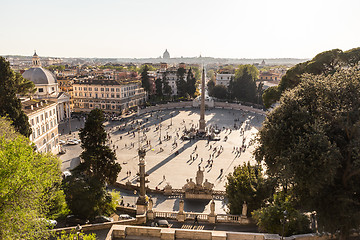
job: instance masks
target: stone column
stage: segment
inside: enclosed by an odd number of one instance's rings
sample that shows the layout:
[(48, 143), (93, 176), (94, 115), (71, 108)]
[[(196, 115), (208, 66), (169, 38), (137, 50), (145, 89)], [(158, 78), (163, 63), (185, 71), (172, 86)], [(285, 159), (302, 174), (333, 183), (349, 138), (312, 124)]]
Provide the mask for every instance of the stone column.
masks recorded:
[(208, 222), (211, 223), (216, 223), (216, 219), (215, 208), (215, 204), (214, 200), (212, 200), (210, 206), (210, 214), (208, 216)]
[(146, 193), (145, 184), (149, 182), (144, 178), (146, 178), (145, 167), (145, 157), (146, 151), (142, 149), (139, 149), (138, 153), (139, 155), (139, 177), (138, 181), (140, 182), (140, 186), (139, 197), (136, 203), (136, 208), (137, 212), (136, 213), (137, 215), (141, 215), (146, 213), (147, 207)]
[(177, 221), (182, 222), (186, 221), (185, 220), (184, 207), (184, 200), (180, 200), (179, 205), (179, 211), (177, 217)]
[(205, 72), (203, 67), (202, 77), (201, 88), (201, 98), (200, 115), (199, 128), (199, 132), (204, 133), (205, 131), (205, 125), (206, 127), (205, 120)]

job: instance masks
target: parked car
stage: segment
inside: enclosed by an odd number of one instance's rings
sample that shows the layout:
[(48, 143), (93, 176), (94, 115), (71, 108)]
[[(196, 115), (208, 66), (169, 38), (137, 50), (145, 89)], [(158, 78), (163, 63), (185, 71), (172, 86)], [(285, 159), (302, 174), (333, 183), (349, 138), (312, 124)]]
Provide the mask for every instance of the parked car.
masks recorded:
[(114, 220), (114, 219), (110, 217), (102, 216), (97, 216), (94, 218), (95, 219), (90, 222), (93, 223), (98, 223), (113, 222)]
[(68, 145), (75, 145), (80, 144), (80, 140), (73, 138), (75, 139), (68, 139), (67, 142)]
[(164, 219), (159, 219), (161, 220), (156, 220), (150, 224), (152, 225), (150, 226), (157, 227), (161, 227), (170, 228), (171, 226), (168, 222), (168, 221)]
[(59, 140), (59, 144), (62, 145), (66, 144), (66, 141), (62, 140)]
[(134, 218), (127, 214), (120, 214), (119, 216), (119, 220), (134, 219)]
[(65, 220), (65, 224), (67, 227), (70, 226), (77, 226), (78, 224), (82, 225), (90, 223), (89, 222), (89, 220), (87, 220), (79, 216), (73, 215), (68, 215)]
[(66, 170), (62, 172), (63, 176), (63, 178), (64, 178), (68, 177), (72, 175), (70, 171)]

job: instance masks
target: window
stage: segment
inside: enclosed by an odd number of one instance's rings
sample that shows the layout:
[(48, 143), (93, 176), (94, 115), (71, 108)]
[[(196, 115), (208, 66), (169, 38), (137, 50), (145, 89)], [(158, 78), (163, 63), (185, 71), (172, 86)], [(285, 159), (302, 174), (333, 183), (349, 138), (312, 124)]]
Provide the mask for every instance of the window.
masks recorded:
[(98, 91), (98, 88), (96, 87), (93, 89), (96, 91)]
[(51, 118), (52, 115), (52, 111), (49, 111), (49, 115)]
[(40, 136), (41, 135), (40, 128), (38, 128), (37, 131), (37, 135)]
[(89, 104), (90, 106), (91, 109), (93, 106), (93, 104)]
[(105, 88), (105, 91), (109, 91), (109, 88)]
[(35, 131), (33, 131), (32, 134), (33, 141), (34, 140), (36, 136)]
[(112, 98), (114, 98), (114, 94), (112, 92), (111, 97)]
[(45, 133), (45, 126), (42, 126), (42, 133)]
[(114, 92), (114, 88), (111, 88), (111, 92)]
[(43, 88), (38, 88), (38, 92), (43, 92)]
[(77, 90), (77, 87), (74, 87), (74, 90)]
[(31, 119), (31, 124), (33, 127), (34, 123), (34, 119)]
[(52, 133), (51, 136), (51, 138), (54, 138), (54, 133)]
[(43, 140), (43, 145), (47, 144), (46, 143), (46, 139)]
[(53, 113), (55, 116), (55, 109), (53, 109)]
[(44, 117), (42, 113), (41, 117), (41, 121), (43, 121)]
[(93, 88), (89, 87), (89, 91), (92, 91), (92, 89)]
[(77, 93), (75, 91), (75, 96), (77, 96)]
[(87, 91), (87, 87), (84, 87), (84, 91)]
[(87, 93), (84, 93), (85, 98), (87, 95)]
[(46, 111), (45, 115), (45, 119), (49, 118), (48, 117), (48, 113)]
[(120, 89), (118, 88), (116, 88), (116, 92), (120, 92)]
[(109, 96), (109, 94), (106, 94), (106, 98), (110, 97)]
[(55, 89), (56, 88), (52, 87), (52, 91), (55, 91)]
[(116, 98), (120, 98), (120, 94), (116, 94)]
[(36, 117), (36, 123), (39, 123), (39, 117)]
[(96, 92), (95, 94), (95, 98), (98, 98), (98, 94)]
[(89, 97), (92, 97), (92, 93), (89, 93)]
[(79, 93), (79, 96), (82, 96), (82, 93)]
[(104, 88), (101, 88), (101, 91), (104, 91)]

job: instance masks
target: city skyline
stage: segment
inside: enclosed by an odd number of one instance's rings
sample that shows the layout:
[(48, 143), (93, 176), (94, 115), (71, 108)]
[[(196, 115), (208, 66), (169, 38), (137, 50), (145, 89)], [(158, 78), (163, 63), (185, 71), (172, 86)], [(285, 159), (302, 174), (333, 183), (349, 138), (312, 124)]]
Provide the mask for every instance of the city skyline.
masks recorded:
[(35, 48), (40, 56), (65, 57), (131, 58), (158, 58), (167, 48), (172, 58), (193, 57), (238, 58), (311, 58), (320, 52), (336, 48), (344, 50), (359, 47), (360, 32), (356, 31), (360, 16), (356, 13), (360, 8), (360, 3), (354, 0), (336, 1), (308, 1), (263, 0), (255, 1), (234, 0), (218, 1), (193, 1), (185, 0), (180, 2), (163, 0), (147, 1), (142, 0), (134, 1), (125, 0), (121, 1), (107, 0), (101, 2), (93, 1), (68, 1), (56, 2), (40, 0), (28, 2), (23, 0), (3, 0), (1, 4), (3, 9), (0, 20), (5, 23), (0, 34), (0, 55), (18, 55), (31, 56)]

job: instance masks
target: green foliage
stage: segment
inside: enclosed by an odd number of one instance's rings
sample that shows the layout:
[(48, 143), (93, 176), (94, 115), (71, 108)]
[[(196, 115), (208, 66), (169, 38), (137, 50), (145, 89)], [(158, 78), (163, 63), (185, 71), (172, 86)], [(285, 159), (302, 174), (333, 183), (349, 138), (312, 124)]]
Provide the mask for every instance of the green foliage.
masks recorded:
[(120, 164), (116, 162), (116, 153), (104, 144), (107, 142), (107, 135), (104, 128), (103, 123), (105, 119), (102, 110), (98, 109), (93, 109), (89, 114), (87, 120), (83, 129), (81, 129), (79, 134), (81, 141), (81, 146), (84, 150), (81, 154), (81, 158), (84, 159), (84, 163), (82, 164), (85, 169), (86, 173), (92, 176), (96, 177), (102, 182), (114, 183), (116, 180), (118, 175), (121, 170)]
[[(279, 193), (274, 195), (274, 199), (272, 203), (251, 213), (256, 222), (260, 230), (264, 232), (282, 235), (287, 236), (298, 234), (309, 233), (310, 231), (309, 227), (310, 223), (309, 218), (295, 209), (293, 199), (289, 196), (285, 196), (284, 192)], [(286, 214), (285, 216), (284, 211)]]
[(16, 94), (25, 94), (33, 91), (34, 85), (33, 83), (23, 79), (21, 75), (13, 72), (10, 68), (10, 64), (2, 57), (0, 57), (0, 116), (4, 117), (8, 117), (12, 122), (12, 124), (19, 133), (27, 137), (29, 137), (32, 131), (29, 123), (27, 115), (22, 111), (21, 106), (21, 101), (17, 98)]
[(266, 108), (270, 108), (272, 104), (274, 99), (279, 99), (281, 94), (277, 86), (274, 86), (267, 88), (262, 96), (263, 103), (265, 107)]
[(107, 65), (99, 66), (100, 69), (110, 69), (118, 71), (122, 71), (124, 68), (123, 66), (119, 65), (111, 65), (105, 64)]
[(191, 68), (188, 71), (187, 77), (186, 80), (186, 92), (190, 97), (194, 97), (196, 90), (196, 81), (195, 77)]
[(64, 191), (66, 195), (66, 201), (70, 209), (73, 214), (81, 216), (88, 219), (91, 219), (98, 215), (102, 214), (111, 201), (111, 197), (106, 191), (104, 184), (95, 177), (91, 177), (80, 173), (76, 173), (71, 176), (65, 178), (63, 185)]
[(187, 87), (186, 84), (187, 86), (185, 79), (186, 69), (184, 68), (178, 68), (176, 75), (177, 75), (176, 86), (177, 84), (177, 95), (180, 97), (184, 97), (187, 91), (186, 92)]
[[(45, 218), (52, 210), (55, 214), (54, 204), (56, 201), (54, 196), (62, 197), (62, 193), (59, 189), (61, 180), (60, 163), (57, 157), (48, 154), (36, 153), (25, 137), (15, 135), (12, 140), (7, 136), (0, 136), (0, 239), (39, 239), (44, 237), (48, 237), (50, 233), (44, 230), (48, 227), (46, 222), (38, 219)], [(12, 129), (10, 134), (14, 134)]]
[(209, 93), (210, 96), (213, 96), (213, 90), (215, 86), (216, 85), (215, 80), (209, 80), (207, 84), (207, 86)]
[(142, 86), (146, 92), (149, 92), (151, 90), (150, 87), (150, 79), (148, 73), (149, 69), (148, 65), (144, 65), (143, 69), (142, 70), (141, 72), (140, 70), (141, 78)]
[(155, 71), (157, 70), (154, 66), (145, 64), (146, 65), (142, 65), (139, 69), (138, 71), (141, 75), (142, 71), (143, 73), (146, 68), (147, 70), (148, 71)]
[(278, 88), (278, 94), (273, 94), (273, 92), (265, 92), (263, 98), (267, 100), (265, 105), (270, 106), (274, 103), (279, 100), (282, 93), (288, 89), (292, 89), (300, 83), (302, 74), (306, 74), (307, 73), (315, 75), (326, 74), (324, 75), (334, 74), (338, 69), (356, 66), (360, 60), (360, 48), (355, 48), (344, 52), (339, 49), (335, 49), (327, 51), (322, 52), (317, 55), (311, 60), (296, 65), (287, 71), (280, 81)]
[(223, 85), (217, 85), (213, 87), (211, 91), (211, 96), (212, 96), (219, 99), (228, 99), (229, 95), (227, 88)]
[(81, 231), (78, 235), (75, 229), (70, 232), (71, 233), (66, 233), (65, 231), (61, 231), (63, 232), (57, 234), (56, 239), (57, 240), (72, 240), (76, 239), (89, 240), (96, 240), (96, 234), (94, 233), (85, 234), (82, 232)]
[(226, 190), (226, 194), (229, 202), (228, 206), (230, 210), (230, 214), (235, 214), (240, 215), (242, 212), (242, 206), (245, 201), (248, 205), (249, 212), (259, 208), (262, 204), (264, 200), (272, 195), (273, 191), (273, 184), (269, 181), (264, 178), (261, 171), (261, 166), (251, 166), (250, 163), (246, 164), (244, 162), (244, 165), (234, 168), (234, 172), (229, 174), (227, 177)]
[(65, 66), (63, 65), (51, 65), (45, 68), (47, 68), (47, 69), (53, 72), (55, 71), (55, 70), (60, 72), (65, 70)]
[(250, 102), (256, 102), (256, 80), (258, 76), (258, 72), (257, 68), (252, 65), (247, 64), (249, 65), (240, 65), (238, 69), (236, 70), (235, 74), (235, 78), (230, 81), (229, 87), (229, 91), (231, 98), (234, 98), (241, 101)]
[(163, 82), (161, 78), (157, 78), (155, 81), (156, 92), (156, 96), (162, 97), (163, 95)]
[(360, 187), (359, 183), (360, 179), (360, 111), (360, 70), (350, 69), (338, 71), (334, 74), (317, 76), (309, 75), (304, 76), (297, 87), (283, 94), (279, 105), (269, 114), (264, 122), (258, 138), (259, 144), (255, 152), (256, 160), (265, 162), (268, 175), (277, 180), (278, 184), (285, 189), (292, 187), (294, 192), (304, 206), (309, 210), (316, 210), (319, 220), (319, 224), (323, 226), (326, 231), (333, 232), (340, 230), (342, 234), (348, 234), (350, 228), (358, 228), (360, 221)]

